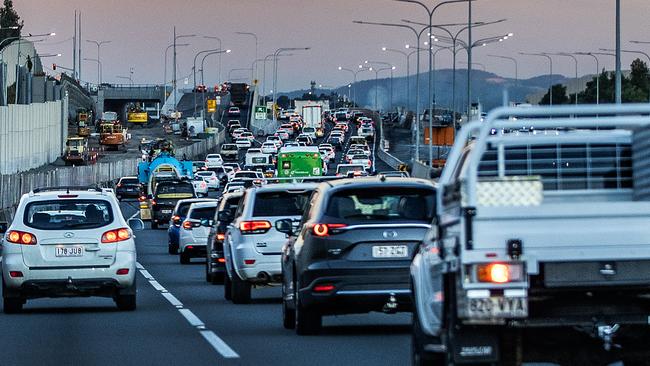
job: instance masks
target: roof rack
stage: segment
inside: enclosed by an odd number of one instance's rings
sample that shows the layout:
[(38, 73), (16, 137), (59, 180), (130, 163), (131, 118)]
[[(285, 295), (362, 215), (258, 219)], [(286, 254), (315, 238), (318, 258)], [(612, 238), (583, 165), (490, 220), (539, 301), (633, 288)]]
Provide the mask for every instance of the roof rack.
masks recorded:
[(104, 192), (101, 187), (95, 186), (58, 186), (54, 187), (44, 187), (33, 189), (31, 193), (38, 193), (58, 191), (68, 191), (66, 192), (75, 191), (93, 191), (102, 193)]

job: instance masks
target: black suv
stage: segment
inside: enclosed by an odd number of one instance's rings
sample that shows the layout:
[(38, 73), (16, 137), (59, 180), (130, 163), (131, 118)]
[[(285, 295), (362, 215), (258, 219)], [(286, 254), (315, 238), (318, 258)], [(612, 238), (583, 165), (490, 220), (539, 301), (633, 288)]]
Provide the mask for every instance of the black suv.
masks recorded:
[(143, 191), (142, 186), (139, 181), (137, 177), (121, 177), (115, 187), (115, 193), (118, 200), (122, 200), (124, 198), (138, 198), (142, 195)]
[(431, 182), (417, 179), (380, 177), (376, 178), (344, 179), (321, 184), (312, 196), (309, 211), (305, 213), (298, 228), (289, 220), (281, 220), (276, 223), (276, 229), (291, 236), (282, 251), (283, 295), (283, 322), (286, 329), (295, 328), (298, 334), (315, 334), (321, 329), (322, 316), (377, 311), (392, 313), (399, 311), (411, 311), (411, 303), (409, 273), (410, 264), (419, 244), (429, 228), (435, 212), (435, 187)]
[(194, 188), (191, 182), (187, 180), (183, 180), (179, 181), (165, 181), (157, 184), (154, 193), (151, 197), (151, 229), (158, 229), (159, 224), (167, 224), (171, 218), (177, 202), (182, 199), (197, 198)]
[(225, 271), (225, 259), (223, 251), (223, 242), (228, 225), (234, 220), (234, 215), (244, 192), (235, 192), (223, 195), (217, 209), (214, 220), (208, 236), (207, 245), (206, 281), (213, 284), (219, 284), (223, 283)]

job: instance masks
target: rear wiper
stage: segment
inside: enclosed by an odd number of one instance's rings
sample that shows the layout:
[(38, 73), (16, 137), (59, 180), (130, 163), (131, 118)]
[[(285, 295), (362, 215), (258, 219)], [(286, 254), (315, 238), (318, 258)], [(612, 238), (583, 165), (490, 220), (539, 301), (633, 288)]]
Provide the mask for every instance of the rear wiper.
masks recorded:
[(353, 215), (348, 215), (344, 217), (345, 219), (354, 218), (359, 218), (359, 217), (371, 219), (388, 219), (389, 217), (390, 216), (383, 215), (363, 214), (355, 214)]

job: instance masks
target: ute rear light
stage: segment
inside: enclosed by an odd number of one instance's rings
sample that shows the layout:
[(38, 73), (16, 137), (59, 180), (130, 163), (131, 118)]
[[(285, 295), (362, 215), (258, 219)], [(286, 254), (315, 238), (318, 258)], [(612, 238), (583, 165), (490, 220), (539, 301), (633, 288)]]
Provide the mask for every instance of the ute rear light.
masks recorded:
[(128, 228), (121, 228), (120, 229), (116, 229), (108, 231), (103, 234), (101, 238), (101, 243), (107, 244), (108, 243), (114, 243), (127, 240), (131, 238), (131, 234)]
[(6, 236), (6, 240), (11, 243), (23, 245), (33, 245), (37, 244), (36, 236), (30, 233), (16, 230), (13, 230), (8, 232)]
[(191, 222), (187, 221), (184, 221), (182, 224), (183, 229), (190, 230), (191, 230), (193, 226)]
[(268, 232), (272, 226), (269, 221), (259, 220), (261, 221), (244, 221), (240, 223), (240, 231), (244, 234), (259, 234)]
[(218, 233), (217, 236), (217, 240), (221, 241), (225, 240), (225, 234), (221, 233)]
[(256, 260), (252, 259), (245, 259), (244, 262), (244, 264), (248, 265), (252, 265), (255, 264)]
[(478, 282), (503, 284), (504, 283), (523, 281), (523, 264), (499, 263), (490, 263), (488, 264), (483, 264), (475, 265), (476, 278)]
[(315, 224), (312, 226), (312, 230), (313, 234), (319, 237), (326, 237), (330, 235), (330, 234), (334, 234), (338, 233), (338, 230), (347, 226), (346, 224)]

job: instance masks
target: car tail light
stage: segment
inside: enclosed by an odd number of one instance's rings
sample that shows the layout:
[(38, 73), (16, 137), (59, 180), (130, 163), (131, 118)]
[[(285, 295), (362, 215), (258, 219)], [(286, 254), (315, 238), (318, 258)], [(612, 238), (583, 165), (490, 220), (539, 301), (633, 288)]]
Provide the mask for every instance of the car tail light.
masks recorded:
[(122, 186), (122, 185), (120, 182), (118, 185), (117, 183), (117, 188), (123, 187)]
[(368, 166), (372, 166), (372, 161), (370, 160), (368, 160)]
[(482, 264), (476, 265), (476, 277), (478, 282), (497, 283), (504, 283), (520, 281), (523, 279), (523, 266), (520, 264), (496, 263), (491, 263), (487, 264)]
[(318, 284), (320, 285), (315, 285), (313, 288), (313, 292), (324, 293), (333, 291), (335, 288), (336, 287), (332, 284)]
[(240, 223), (240, 231), (244, 234), (259, 234), (268, 232), (272, 226), (269, 221), (245, 221)]
[(206, 188), (206, 186), (207, 186), (205, 182), (202, 182), (200, 185), (201, 188)]
[(141, 202), (144, 202), (146, 200), (146, 196), (141, 196), (137, 199)]
[(9, 273), (11, 278), (19, 278), (23, 277), (23, 273), (20, 271), (10, 271)]
[(122, 269), (118, 269), (116, 272), (117, 275), (128, 275), (129, 273), (129, 269), (127, 268), (120, 268)]
[(331, 235), (329, 234), (334, 234), (338, 233), (338, 230), (347, 226), (346, 224), (314, 224), (312, 228), (312, 230), (313, 234), (319, 237), (325, 237)]
[(128, 228), (121, 228), (120, 229), (116, 229), (108, 231), (103, 234), (101, 238), (101, 243), (113, 243), (127, 240), (131, 238), (131, 234)]
[(248, 265), (252, 265), (255, 264), (256, 260), (252, 259), (245, 259), (244, 262), (244, 264)]
[(66, 194), (64, 195), (58, 195), (58, 198), (77, 198), (78, 196), (79, 195), (70, 194)]
[(217, 236), (217, 240), (221, 241), (225, 240), (225, 234), (221, 233), (218, 233)]
[(154, 206), (157, 204), (155, 200), (152, 199), (151, 201), (151, 205)]
[(191, 230), (193, 226), (191, 222), (187, 221), (184, 221), (182, 225), (183, 229), (190, 230)]
[(226, 262), (225, 258), (219, 258), (216, 260), (220, 263), (224, 263)]
[(7, 241), (11, 243), (25, 245), (33, 245), (37, 244), (36, 236), (30, 233), (21, 231), (11, 230), (6, 236)]

